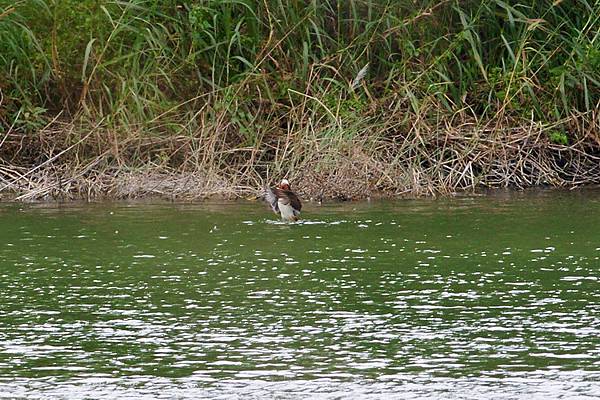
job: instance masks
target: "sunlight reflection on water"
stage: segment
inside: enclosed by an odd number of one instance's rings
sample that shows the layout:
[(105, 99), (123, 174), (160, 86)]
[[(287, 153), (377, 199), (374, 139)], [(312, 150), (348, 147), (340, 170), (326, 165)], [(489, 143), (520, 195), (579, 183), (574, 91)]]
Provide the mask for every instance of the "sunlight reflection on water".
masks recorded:
[(552, 374), (551, 379), (544, 374), (523, 374), (517, 377), (495, 378), (468, 378), (456, 379), (396, 374), (386, 376), (376, 380), (347, 380), (353, 376), (349, 374), (329, 378), (325, 377), (312, 380), (298, 380), (288, 376), (285, 371), (273, 371), (277, 379), (265, 380), (260, 372), (244, 371), (229, 379), (215, 379), (205, 375), (200, 371), (192, 377), (177, 379), (142, 376), (132, 376), (126, 379), (101, 376), (74, 379), (68, 382), (60, 382), (55, 379), (17, 380), (10, 385), (0, 382), (1, 398), (67, 398), (73, 400), (96, 398), (143, 399), (196, 399), (200, 398), (221, 399), (231, 399), (312, 398), (322, 400), (346, 398), (375, 399), (413, 399), (454, 398), (475, 399), (490, 398), (504, 400), (519, 398), (537, 399), (559, 398), (596, 399), (600, 383), (589, 381), (589, 376), (577, 373), (566, 373)]
[(310, 218), (291, 224), (264, 218), (269, 213), (253, 204), (210, 206), (210, 212), (197, 205), (111, 206), (19, 209), (4, 207), (0, 268), (0, 398), (324, 398), (546, 398), (569, 397), (590, 398), (600, 392), (600, 320), (599, 255), (595, 229), (600, 203), (577, 202), (567, 197), (568, 213), (560, 197), (525, 202), (479, 198), (455, 202), (357, 204), (307, 209)]

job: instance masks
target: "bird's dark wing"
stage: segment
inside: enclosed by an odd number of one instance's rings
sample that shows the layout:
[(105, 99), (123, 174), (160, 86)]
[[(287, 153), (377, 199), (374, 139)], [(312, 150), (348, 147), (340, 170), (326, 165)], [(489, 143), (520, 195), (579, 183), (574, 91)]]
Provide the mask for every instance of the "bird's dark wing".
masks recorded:
[(290, 191), (284, 191), (286, 195), (289, 200), (289, 202), (293, 208), (293, 209), (299, 213), (301, 210), (302, 206), (301, 202), (295, 193)]
[(294, 209), (296, 216), (300, 213), (302, 206), (301, 202), (295, 193), (291, 191), (285, 190), (278, 188), (273, 188), (265, 187), (265, 194), (264, 199), (270, 204), (275, 214), (280, 212), (278, 204), (280, 202), (283, 204), (290, 205)]
[(270, 205), (274, 212), (278, 214), (279, 212), (278, 201), (278, 197), (276, 193), (276, 192), (280, 191), (279, 189), (275, 188), (272, 189), (268, 187), (265, 187), (264, 196), (265, 201)]

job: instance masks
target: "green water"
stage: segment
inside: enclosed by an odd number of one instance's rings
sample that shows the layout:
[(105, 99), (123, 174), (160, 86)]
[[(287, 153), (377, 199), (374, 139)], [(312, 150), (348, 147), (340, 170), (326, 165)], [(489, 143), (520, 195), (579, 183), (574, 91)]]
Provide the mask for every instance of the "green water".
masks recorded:
[(242, 399), (433, 398), (593, 398), (600, 393), (600, 191), (503, 194), (494, 196), (317, 205), (306, 204), (301, 224), (280, 224), (263, 204), (245, 202), (193, 204), (149, 203), (0, 205), (0, 398), (237, 398)]

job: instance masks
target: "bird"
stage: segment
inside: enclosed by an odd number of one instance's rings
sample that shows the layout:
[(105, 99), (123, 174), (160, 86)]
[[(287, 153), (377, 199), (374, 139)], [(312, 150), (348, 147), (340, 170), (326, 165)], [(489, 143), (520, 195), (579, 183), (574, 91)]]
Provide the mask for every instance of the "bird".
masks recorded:
[(280, 184), (273, 188), (267, 186), (265, 189), (265, 199), (269, 204), (275, 213), (280, 215), (283, 221), (298, 221), (302, 206), (301, 202), (296, 194), (291, 189), (289, 181), (287, 179), (283, 179)]

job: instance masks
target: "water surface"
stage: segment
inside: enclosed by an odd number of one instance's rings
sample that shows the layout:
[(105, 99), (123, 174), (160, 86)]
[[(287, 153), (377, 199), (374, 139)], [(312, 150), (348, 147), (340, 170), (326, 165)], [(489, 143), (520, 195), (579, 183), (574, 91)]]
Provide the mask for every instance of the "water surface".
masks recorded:
[(453, 198), (317, 205), (307, 204), (302, 223), (282, 224), (261, 204), (245, 202), (188, 204), (154, 203), (53, 204), (2, 204), (0, 212), (0, 398), (238, 398), (242, 399), (433, 398), (593, 398), (600, 393), (600, 191), (546, 192)]

